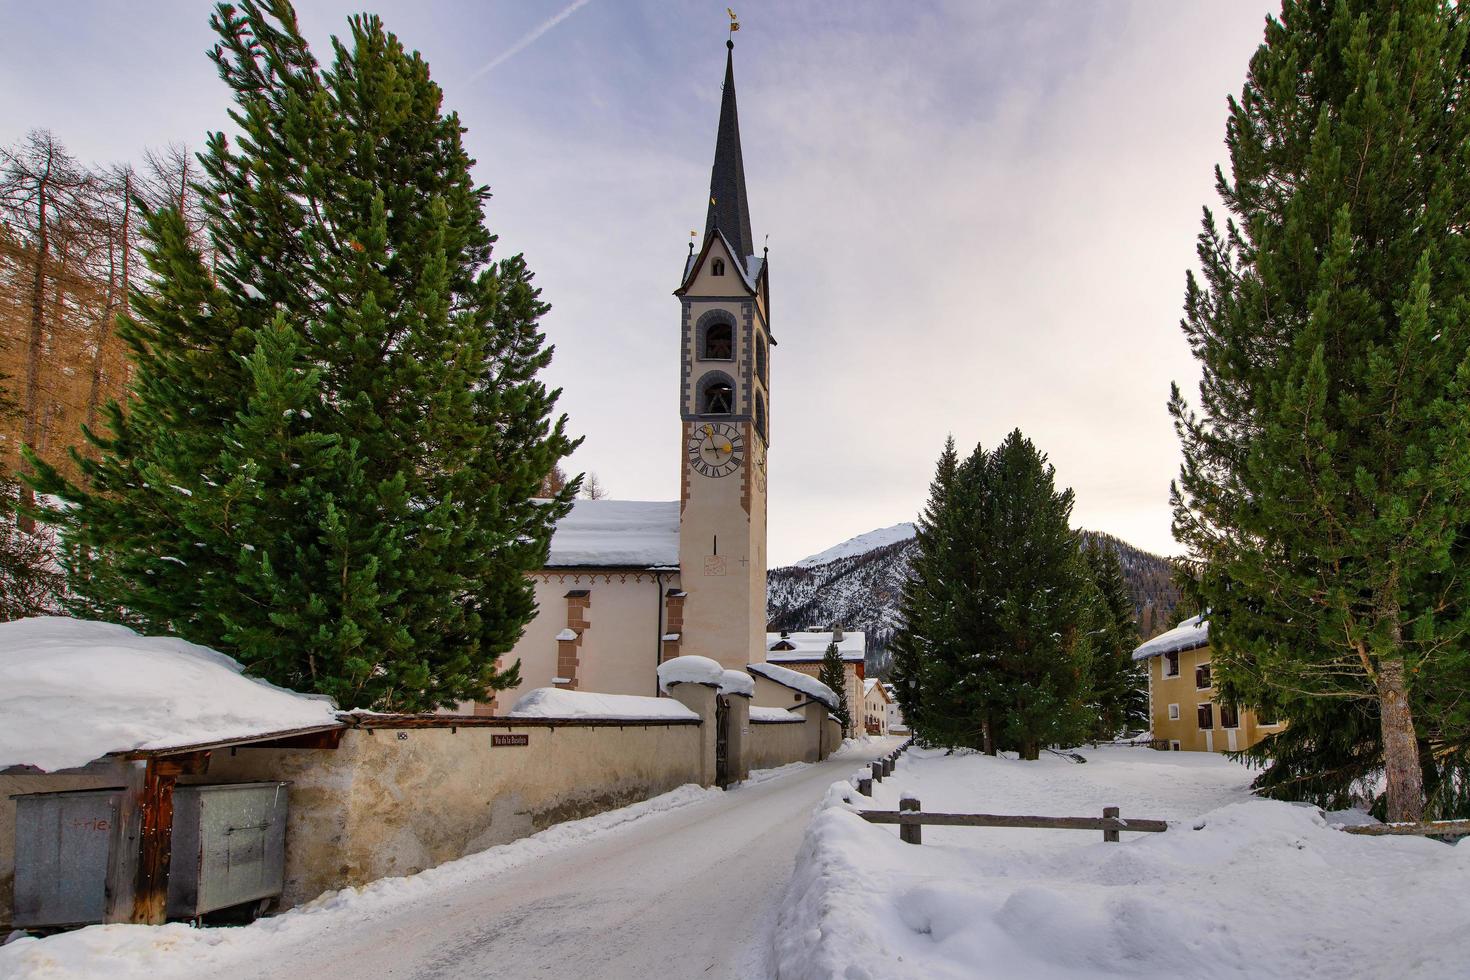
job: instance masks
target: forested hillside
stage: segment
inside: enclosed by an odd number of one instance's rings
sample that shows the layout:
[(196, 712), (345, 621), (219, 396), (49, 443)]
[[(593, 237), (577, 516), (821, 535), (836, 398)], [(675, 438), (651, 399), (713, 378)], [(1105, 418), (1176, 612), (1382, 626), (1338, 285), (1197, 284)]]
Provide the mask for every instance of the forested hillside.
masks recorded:
[[(879, 671), (887, 666), (886, 648), (897, 626), (898, 602), (914, 548), (913, 525), (906, 523), (864, 534), (788, 567), (772, 569), (768, 574), (768, 618), (770, 630), (826, 629), (835, 625), (868, 633), (868, 670)], [(1131, 592), (1141, 639), (1151, 637), (1174, 625), (1173, 612), (1180, 598), (1171, 578), (1172, 568), (1169, 560), (1137, 548), (1110, 535), (1097, 532), (1083, 532), (1090, 539), (1103, 541), (1116, 548)], [(866, 550), (859, 550), (866, 539), (883, 542)]]

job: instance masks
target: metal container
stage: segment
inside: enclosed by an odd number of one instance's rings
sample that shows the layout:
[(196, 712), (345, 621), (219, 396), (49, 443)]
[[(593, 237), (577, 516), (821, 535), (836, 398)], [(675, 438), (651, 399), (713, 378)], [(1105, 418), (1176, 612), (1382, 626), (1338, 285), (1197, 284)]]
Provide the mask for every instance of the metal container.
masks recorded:
[(287, 782), (263, 782), (257, 783), (177, 786), (174, 791), (174, 813), (167, 909), (169, 918), (193, 918), (213, 911), (279, 896), (283, 888), (288, 786)]
[(13, 796), (16, 804), (14, 901), (13, 926), (23, 929), (59, 927), (101, 922), (105, 912), (105, 882), (118, 788), (74, 791)]

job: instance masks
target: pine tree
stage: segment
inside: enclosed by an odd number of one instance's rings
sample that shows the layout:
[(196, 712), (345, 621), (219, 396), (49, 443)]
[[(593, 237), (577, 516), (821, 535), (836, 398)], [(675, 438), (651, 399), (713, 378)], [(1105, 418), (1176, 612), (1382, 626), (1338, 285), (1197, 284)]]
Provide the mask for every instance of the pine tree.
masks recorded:
[(979, 595), (993, 626), (995, 660), (992, 683), (1004, 700), (1005, 712), (996, 740), (1030, 760), (1037, 758), (1042, 745), (1076, 743), (1092, 730), (1096, 722), (1086, 703), (1090, 700), (1092, 641), (1088, 628), (1094, 617), (1095, 588), (1080, 550), (1079, 534), (1070, 528), (1073, 492), (1054, 488), (1054, 468), (1027, 438), (1014, 429), (989, 457), (989, 490), (980, 520), (989, 527), (990, 553), (984, 563)]
[(209, 138), (201, 188), (216, 265), (209, 268), (176, 209), (148, 214), (145, 255), (154, 289), (136, 295), (119, 328), (137, 367), (130, 412), (108, 405), (96, 460), (78, 459), (87, 483), (76, 487), (39, 462), (37, 487), (75, 505), (47, 516), (65, 530), (69, 569), (82, 611), (176, 634), (227, 652), (276, 684), (334, 695), (343, 705), (426, 711), (516, 683), (516, 665), (497, 666), (535, 610), (527, 571), (543, 563), (554, 521), (566, 512), (576, 486), (564, 487), (549, 504), (531, 502), (548, 474), (575, 445), (552, 413), (557, 396), (537, 379), (552, 355), (536, 325), (546, 308), (520, 255), (492, 262), (493, 237), (482, 224), (488, 190), (473, 183), (458, 118), (441, 112), (441, 95), (420, 55), (407, 53), (375, 16), (354, 17), (329, 69), (319, 69), (285, 0), (218, 5), (211, 24), (221, 39), (211, 55), (234, 95), (240, 139)]
[(1083, 554), (1097, 590), (1096, 614), (1093, 629), (1092, 689), (1098, 720), (1097, 737), (1110, 740), (1127, 729), (1145, 727), (1149, 724), (1145, 666), (1132, 660), (1132, 651), (1138, 644), (1138, 631), (1133, 616), (1134, 605), (1116, 548), (1103, 541), (1093, 540), (1084, 545)]
[(849, 735), (854, 734), (852, 715), (847, 696), (844, 664), (836, 641), (828, 644), (819, 669), (818, 680), (837, 694), (838, 704), (832, 716), (840, 722), (843, 732)]
[(1091, 624), (1096, 605), (1096, 588), (1078, 549), (1078, 535), (1070, 529), (1071, 491), (1055, 491), (1053, 469), (1017, 430), (991, 454), (979, 447), (961, 463), (950, 440), (940, 460), (926, 510), (918, 522), (918, 548), (902, 601), (903, 625), (895, 639), (895, 680), (906, 719), (919, 736), (934, 744), (980, 748), (989, 753), (1008, 748), (1034, 760), (1043, 744), (1078, 742), (1091, 730), (1090, 694)]
[(1203, 369), (1198, 416), (1176, 391), (1170, 403), (1186, 456), (1174, 497), (1176, 535), (1202, 563), (1201, 598), (1209, 610), (1215, 662), (1225, 695), (1283, 709), (1301, 751), (1293, 755), (1327, 784), (1362, 773), (1360, 745), (1334, 751), (1351, 711), (1377, 718), (1379, 748), (1371, 750), (1386, 774), (1386, 814), (1392, 820), (1417, 820), (1425, 810), (1423, 775), (1446, 759), (1466, 759), (1470, 609), (1466, 555), (1470, 510), (1470, 254), (1465, 233), (1470, 213), (1467, 17), (1461, 6), (1441, 0), (1343, 0), (1335, 4), (1286, 2), (1279, 20), (1271, 19), (1226, 127), (1232, 177), (1216, 171), (1219, 191), (1233, 217), (1222, 232), (1207, 210), (1198, 248), (1205, 282), (1188, 279), (1183, 328)]

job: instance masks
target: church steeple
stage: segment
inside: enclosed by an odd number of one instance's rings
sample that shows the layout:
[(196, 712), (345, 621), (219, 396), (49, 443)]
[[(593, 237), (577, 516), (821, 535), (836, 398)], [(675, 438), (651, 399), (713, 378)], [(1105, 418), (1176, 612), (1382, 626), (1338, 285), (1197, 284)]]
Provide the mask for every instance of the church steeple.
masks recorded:
[(737, 261), (742, 262), (755, 252), (750, 222), (740, 140), (733, 70), (733, 41), (727, 41), (727, 62), (715, 154), (711, 177), (710, 198), (705, 237), (718, 227), (735, 251)]

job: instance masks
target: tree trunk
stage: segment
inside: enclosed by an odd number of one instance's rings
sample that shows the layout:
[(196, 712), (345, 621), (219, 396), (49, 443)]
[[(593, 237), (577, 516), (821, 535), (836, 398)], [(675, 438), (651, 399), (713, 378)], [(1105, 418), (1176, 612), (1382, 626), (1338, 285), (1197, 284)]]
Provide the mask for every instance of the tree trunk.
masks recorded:
[[(23, 409), (22, 444), (29, 446), (34, 445), (39, 423), (39, 376), (44, 333), (44, 267), (49, 244), (48, 239), (47, 186), (43, 182), (38, 191), (38, 211), (37, 234), (31, 290), (31, 314), (27, 353), (27, 362)], [(18, 526), (21, 531), (31, 534), (34, 530), (34, 520), (23, 512), (18, 517)], [(34, 491), (22, 481), (21, 498), (23, 508), (34, 504)]]
[[(120, 236), (121, 264), (120, 278), (112, 266), (113, 252), (109, 244), (109, 292), (106, 311), (99, 325), (86, 417), (87, 429), (96, 429), (96, 415), (100, 400), (106, 350), (112, 331), (112, 324), (118, 312), (127, 313), (130, 266), (131, 202), (131, 176), (125, 173), (123, 177), (123, 211)], [(89, 454), (96, 448), (90, 446)]]
[(993, 756), (997, 755), (992, 722), (988, 715), (982, 722), (983, 751), (988, 756)]
[(1414, 822), (1423, 819), (1424, 797), (1418, 743), (1406, 686), (1403, 660), (1396, 656), (1380, 660), (1376, 679), (1387, 786), (1387, 818), (1389, 822)]

